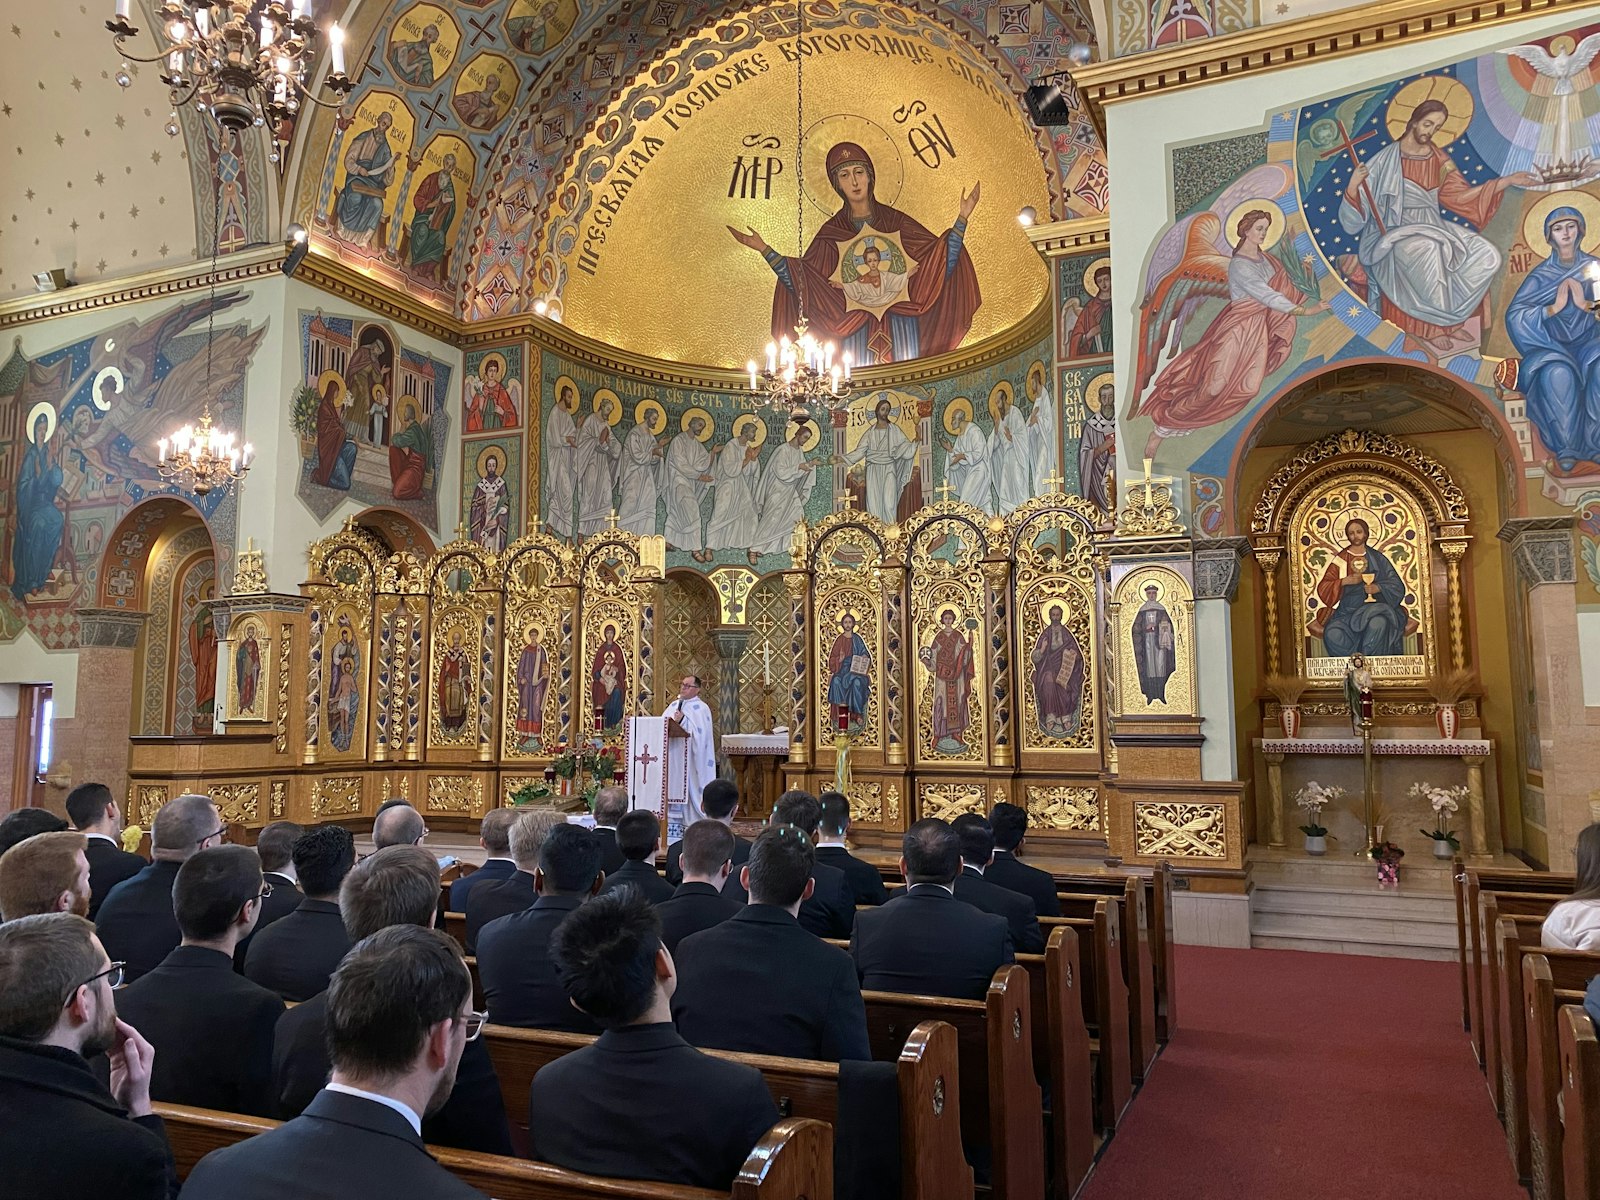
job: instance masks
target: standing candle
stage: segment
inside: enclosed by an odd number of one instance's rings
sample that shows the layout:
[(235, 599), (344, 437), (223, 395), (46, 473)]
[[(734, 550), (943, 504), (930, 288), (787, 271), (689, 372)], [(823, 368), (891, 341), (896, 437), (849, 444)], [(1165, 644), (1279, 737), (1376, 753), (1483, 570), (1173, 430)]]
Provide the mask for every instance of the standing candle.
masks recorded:
[(770, 646), (763, 645), (763, 685), (770, 685)]
[(330, 27), (329, 38), (331, 53), (332, 73), (338, 75), (345, 74), (344, 45), (344, 32), (336, 22)]
[(120, 20), (125, 20), (129, 17), (130, 13), (131, 0), (116, 0), (115, 7), (115, 17)]

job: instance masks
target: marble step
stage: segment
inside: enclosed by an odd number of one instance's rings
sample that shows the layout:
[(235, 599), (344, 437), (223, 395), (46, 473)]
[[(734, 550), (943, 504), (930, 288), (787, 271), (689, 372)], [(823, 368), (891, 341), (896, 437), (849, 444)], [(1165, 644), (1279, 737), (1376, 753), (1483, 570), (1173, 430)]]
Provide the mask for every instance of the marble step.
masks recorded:
[(1456, 932), (1453, 899), (1429, 890), (1378, 891), (1375, 883), (1363, 883), (1351, 887), (1258, 885), (1251, 894), (1251, 945), (1262, 947), (1433, 959), (1453, 959), (1456, 954)]
[(1252, 908), (1254, 912), (1269, 913), (1340, 916), (1362, 918), (1401, 919), (1447, 925), (1453, 931), (1455, 927), (1454, 898), (1429, 891), (1406, 890), (1380, 891), (1375, 884), (1368, 887), (1258, 885), (1252, 890)]

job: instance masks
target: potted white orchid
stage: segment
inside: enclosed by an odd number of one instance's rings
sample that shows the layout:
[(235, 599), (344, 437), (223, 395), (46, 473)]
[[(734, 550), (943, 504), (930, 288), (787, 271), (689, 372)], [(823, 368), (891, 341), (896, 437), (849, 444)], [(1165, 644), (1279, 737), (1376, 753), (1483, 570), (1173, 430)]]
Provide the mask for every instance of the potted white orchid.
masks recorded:
[(1305, 847), (1308, 854), (1319, 856), (1326, 852), (1327, 828), (1321, 824), (1322, 809), (1330, 803), (1344, 796), (1347, 792), (1342, 787), (1321, 785), (1315, 781), (1309, 781), (1295, 794), (1295, 803), (1306, 815), (1307, 823), (1299, 827), (1305, 838)]
[(1420, 829), (1419, 832), (1433, 840), (1435, 858), (1448, 859), (1460, 850), (1460, 843), (1455, 833), (1446, 827), (1449, 817), (1459, 811), (1460, 805), (1467, 799), (1469, 792), (1467, 786), (1444, 787), (1417, 781), (1409, 790), (1409, 795), (1424, 799), (1435, 814), (1435, 829)]

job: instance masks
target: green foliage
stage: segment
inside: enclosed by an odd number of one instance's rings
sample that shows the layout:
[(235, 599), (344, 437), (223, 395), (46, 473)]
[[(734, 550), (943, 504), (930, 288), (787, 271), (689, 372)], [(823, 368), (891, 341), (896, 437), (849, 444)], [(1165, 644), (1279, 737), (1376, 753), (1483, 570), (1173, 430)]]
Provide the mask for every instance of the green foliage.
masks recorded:
[(308, 436), (314, 434), (316, 426), (316, 413), (320, 397), (311, 385), (302, 385), (295, 393), (292, 400), (291, 421), (293, 430), (299, 435)]
[(1314, 822), (1309, 824), (1299, 826), (1300, 831), (1308, 837), (1325, 837), (1329, 834), (1327, 828)]
[(552, 794), (550, 787), (542, 782), (529, 781), (509, 793), (513, 807), (524, 807), (535, 806), (548, 799)]
[(1436, 841), (1448, 842), (1453, 851), (1459, 852), (1461, 846), (1457, 835), (1451, 831), (1442, 829), (1420, 829), (1419, 832)]

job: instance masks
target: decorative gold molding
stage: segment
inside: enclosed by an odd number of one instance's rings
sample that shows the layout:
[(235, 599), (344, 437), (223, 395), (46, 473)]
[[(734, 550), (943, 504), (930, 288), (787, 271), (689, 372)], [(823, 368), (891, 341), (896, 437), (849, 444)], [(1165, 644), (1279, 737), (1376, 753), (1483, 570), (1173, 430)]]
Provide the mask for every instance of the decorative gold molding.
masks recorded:
[(1098, 62), (1072, 71), (1073, 80), (1104, 143), (1106, 136), (1104, 106), (1122, 101), (1342, 57), (1361, 52), (1583, 7), (1578, 0), (1386, 0), (1288, 22), (1277, 23), (1183, 44), (1159, 51)]
[(1036, 250), (1047, 259), (1095, 250), (1110, 251), (1109, 216), (1096, 216), (1038, 224), (1028, 228), (1025, 233)]
[(358, 775), (321, 777), (313, 783), (311, 803), (312, 818), (319, 820), (329, 816), (360, 814), (362, 808), (363, 792), (363, 777)]
[(314, 247), (296, 271), (295, 278), (327, 294), (357, 303), (374, 313), (391, 319), (419, 332), (455, 346), (460, 346), (467, 326), (453, 314), (426, 304), (408, 292), (394, 288), (371, 277), (344, 262), (320, 252)]
[(1182, 803), (1136, 801), (1133, 806), (1133, 827), (1136, 855), (1150, 857), (1223, 859), (1227, 858), (1226, 809), (1223, 803)]

